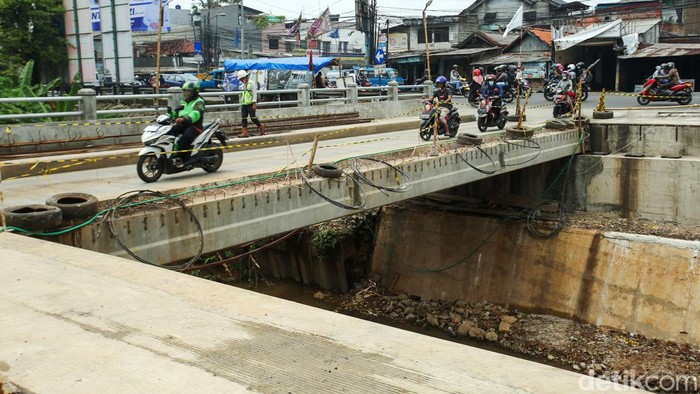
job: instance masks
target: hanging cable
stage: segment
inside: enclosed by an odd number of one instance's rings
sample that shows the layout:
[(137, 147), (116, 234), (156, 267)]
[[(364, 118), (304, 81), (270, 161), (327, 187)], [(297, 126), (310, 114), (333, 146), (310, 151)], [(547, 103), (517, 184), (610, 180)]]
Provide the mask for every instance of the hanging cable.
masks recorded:
[(494, 174), (500, 170), (496, 165), (496, 164), (492, 157), (484, 150), (480, 146), (473, 143), (469, 141), (467, 141), (476, 147), (480, 151), (490, 160), (492, 165), (494, 169), (493, 171), (486, 171), (479, 168), (473, 165), (466, 160), (460, 153), (456, 153), (457, 157), (458, 157), (469, 166), (475, 170), (486, 175), (490, 175)]
[(329, 198), (316, 189), (310, 184), (308, 179), (305, 175), (303, 170), (299, 170), (302, 180), (309, 188), (313, 192), (319, 196), (323, 199), (332, 204), (343, 209), (352, 210), (357, 210), (364, 209), (366, 204), (366, 194), (359, 181), (353, 177), (349, 177), (356, 185), (359, 188), (362, 199), (361, 205), (349, 205), (341, 203)]
[[(179, 199), (157, 191), (147, 190), (139, 190), (137, 191), (130, 191), (122, 194), (115, 199), (108, 209), (108, 212), (101, 224), (107, 221), (112, 235), (120, 246), (131, 256), (138, 261), (148, 264), (175, 270), (181, 270), (186, 268), (199, 259), (203, 249), (203, 231), (200, 223), (193, 211), (188, 207)], [(186, 211), (190, 218), (197, 228), (199, 244), (195, 256), (182, 265), (171, 265), (163, 266), (149, 261), (139, 256), (131, 250), (123, 241), (119, 235), (116, 227), (117, 217), (116, 212), (125, 208), (141, 205), (148, 203), (154, 203), (161, 201), (172, 201), (179, 205), (182, 209)], [(136, 201), (136, 199), (144, 197), (156, 197), (147, 201)]]
[[(359, 181), (373, 187), (383, 191), (402, 193), (409, 191), (412, 187), (412, 180), (404, 171), (393, 165), (383, 160), (367, 157), (359, 157), (354, 159), (353, 164), (353, 170)], [(388, 187), (375, 184), (368, 179), (366, 177), (360, 170), (358, 166), (358, 160), (364, 160), (371, 161), (383, 164), (397, 172), (407, 181), (402, 186), (396, 187)], [(397, 176), (397, 184), (400, 184)]]

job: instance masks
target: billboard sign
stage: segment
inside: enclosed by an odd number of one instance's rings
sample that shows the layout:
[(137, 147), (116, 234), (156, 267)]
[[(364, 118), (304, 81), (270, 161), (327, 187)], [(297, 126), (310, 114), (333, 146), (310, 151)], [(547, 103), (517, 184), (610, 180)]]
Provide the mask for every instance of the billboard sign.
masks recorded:
[[(130, 0), (131, 32), (157, 32), (159, 21), (159, 0)], [(101, 31), (100, 20), (99, 0), (91, 0), (91, 5), (90, 9), (92, 21), (92, 31)], [(163, 25), (162, 32), (170, 32), (169, 8), (167, 4), (169, 0), (162, 0), (164, 9)]]

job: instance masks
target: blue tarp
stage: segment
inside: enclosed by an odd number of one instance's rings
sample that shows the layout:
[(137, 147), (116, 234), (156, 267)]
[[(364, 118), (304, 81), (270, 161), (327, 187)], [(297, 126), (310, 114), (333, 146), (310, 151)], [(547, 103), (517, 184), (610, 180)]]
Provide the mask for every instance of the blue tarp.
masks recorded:
[[(308, 71), (309, 65), (309, 61), (308, 57), (293, 57), (289, 58), (270, 58), (248, 59), (226, 59), (224, 62), (224, 68), (226, 72), (231, 72), (239, 70), (265, 70), (274, 69), (291, 70)], [(323, 68), (333, 64), (337, 64), (336, 59), (331, 57), (314, 57), (313, 62), (314, 72), (318, 72)]]

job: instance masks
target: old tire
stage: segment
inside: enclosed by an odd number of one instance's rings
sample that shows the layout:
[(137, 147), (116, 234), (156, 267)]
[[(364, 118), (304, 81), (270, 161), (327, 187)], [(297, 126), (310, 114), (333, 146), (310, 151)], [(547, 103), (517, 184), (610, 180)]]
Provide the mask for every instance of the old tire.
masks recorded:
[(613, 118), (614, 114), (613, 112), (609, 111), (593, 111), (593, 116), (592, 114), (593, 119), (609, 119)]
[(41, 231), (54, 229), (60, 226), (62, 221), (62, 214), (61, 209), (55, 206), (36, 204), (30, 204), (11, 207), (4, 209), (4, 213), (7, 225), (31, 231)]
[(321, 177), (328, 178), (336, 178), (340, 177), (343, 173), (343, 171), (332, 164), (327, 163), (318, 164), (313, 166), (313, 170), (315, 174)]
[(61, 210), (62, 218), (67, 220), (76, 219), (81, 219), (93, 217), (98, 212), (98, 198), (92, 195), (83, 193), (62, 193), (49, 197), (46, 201), (46, 205), (57, 207)]
[(477, 136), (462, 133), (457, 136), (456, 141), (458, 144), (465, 145), (479, 145), (483, 143), (483, 139)]
[(516, 126), (510, 126), (506, 127), (506, 134), (509, 136), (517, 137), (522, 138), (528, 138), (533, 136), (534, 134), (534, 129), (531, 129), (533, 128), (526, 126), (521, 126), (523, 127), (519, 128)]

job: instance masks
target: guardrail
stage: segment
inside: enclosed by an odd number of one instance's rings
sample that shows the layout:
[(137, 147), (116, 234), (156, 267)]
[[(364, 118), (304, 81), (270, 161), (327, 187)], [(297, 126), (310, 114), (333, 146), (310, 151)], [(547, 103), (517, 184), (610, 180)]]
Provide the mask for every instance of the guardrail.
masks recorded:
[[(69, 101), (78, 102), (79, 111), (13, 114), (0, 115), (0, 120), (60, 118), (66, 117), (84, 120), (97, 120), (98, 116), (132, 114), (149, 114), (163, 112), (166, 108), (161, 104), (164, 99), (168, 106), (175, 109), (183, 98), (182, 89), (178, 87), (171, 87), (165, 93), (153, 94), (97, 95), (95, 90), (88, 88), (80, 89), (77, 96), (31, 97), (17, 98), (0, 98), (0, 103), (17, 103), (38, 102), (51, 103)], [(311, 89), (308, 84), (300, 84), (298, 89), (276, 90), (266, 90), (258, 91), (258, 107), (306, 106), (339, 103), (344, 104), (354, 104), (365, 101), (379, 100), (400, 101), (432, 95), (432, 83), (426, 83), (422, 86), (408, 85), (399, 86), (396, 82), (389, 82), (389, 86), (375, 87), (358, 87), (352, 83), (345, 88), (325, 88)], [(224, 104), (207, 104), (207, 109), (222, 110), (235, 110), (241, 107), (239, 103), (241, 92), (203, 92), (199, 94), (205, 99), (216, 97), (224, 98)], [(152, 105), (143, 106), (138, 108), (111, 108), (98, 110), (98, 102), (114, 102), (118, 103), (153, 100)], [(409, 92), (399, 94), (400, 90)]]

